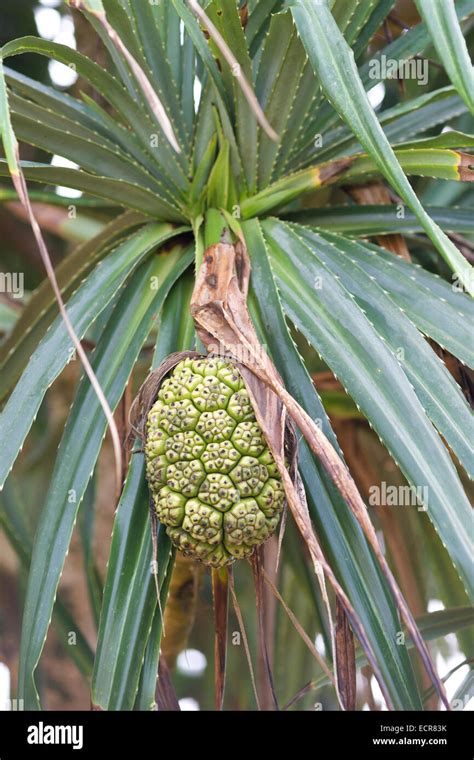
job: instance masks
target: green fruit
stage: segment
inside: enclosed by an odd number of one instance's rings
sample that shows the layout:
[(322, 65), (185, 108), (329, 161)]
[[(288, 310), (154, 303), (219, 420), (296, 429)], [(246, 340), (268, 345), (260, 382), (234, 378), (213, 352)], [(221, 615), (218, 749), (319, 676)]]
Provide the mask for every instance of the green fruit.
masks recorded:
[(157, 518), (168, 527), (166, 532), (179, 550), (216, 568), (231, 563), (234, 559), (247, 557), (276, 530), (284, 503), (284, 491), (276, 465), (257, 421), (243, 380), (238, 370), (227, 359), (187, 358), (179, 362), (162, 383), (156, 400), (148, 414), (145, 452), (147, 477)]

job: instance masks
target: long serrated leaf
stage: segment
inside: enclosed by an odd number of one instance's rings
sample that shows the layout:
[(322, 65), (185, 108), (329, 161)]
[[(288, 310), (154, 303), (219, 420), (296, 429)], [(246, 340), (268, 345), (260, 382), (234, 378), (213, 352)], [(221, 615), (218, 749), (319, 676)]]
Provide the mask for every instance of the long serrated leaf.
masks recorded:
[[(175, 44), (166, 50), (159, 32), (154, 22), (154, 9), (152, 4), (129, 2), (130, 17), (133, 23), (137, 40), (143, 51), (143, 56), (147, 63), (151, 82), (163, 103), (181, 144), (190, 148), (190, 135), (187, 130), (186, 122), (183, 118), (183, 109), (180, 100), (180, 80), (178, 68), (181, 49), (179, 19), (176, 13), (170, 7), (168, 15), (176, 20), (177, 34), (173, 38)], [(171, 42), (172, 35), (164, 38), (165, 44)], [(175, 66), (175, 56), (179, 60)]]
[[(151, 191), (136, 184), (129, 183), (119, 178), (112, 178), (99, 176), (77, 169), (64, 168), (41, 163), (22, 161), (21, 167), (26, 178), (36, 182), (63, 186), (86, 192), (93, 196), (105, 199), (125, 208), (130, 208), (141, 212), (153, 218), (176, 222), (182, 222), (186, 220), (184, 214)], [(9, 176), (9, 171), (6, 162), (0, 159), (0, 176)]]
[[(89, 679), (92, 673), (94, 655), (82, 630), (68, 608), (60, 593), (57, 598), (52, 622), (65, 649), (69, 654), (85, 678)], [(0, 524), (9, 542), (26, 572), (29, 570), (33, 542), (29, 531), (22, 517), (22, 509), (19, 503), (17, 489), (10, 485), (0, 494)], [(75, 646), (70, 646), (70, 635), (72, 631), (76, 635)]]
[[(104, 138), (112, 139), (114, 143), (136, 159), (152, 173), (157, 173), (161, 177), (159, 163), (153, 159), (149, 152), (143, 148), (136, 133), (131, 131), (123, 122), (123, 118), (114, 117), (106, 110), (84, 92), (82, 94), (83, 101), (27, 77), (12, 69), (5, 67), (6, 80), (12, 90), (30, 101), (48, 109), (48, 113), (58, 114), (99, 134)], [(155, 149), (152, 154), (156, 156)]]
[[(161, 633), (161, 617), (156, 602), (156, 591), (151, 571), (152, 547), (149, 519), (149, 498), (145, 475), (144, 460), (142, 453), (134, 453), (123, 494), (116, 514), (106, 584), (92, 688), (93, 703), (103, 709), (132, 709), (135, 703), (145, 649), (148, 643), (146, 669), (142, 672), (138, 697), (140, 709), (151, 709), (154, 702)], [(167, 355), (176, 350), (189, 348), (193, 332), (189, 311), (190, 289), (183, 276), (175, 285), (164, 305), (152, 367), (157, 367)], [(157, 563), (160, 589), (166, 576), (172, 572), (169, 563), (171, 545), (162, 526), (159, 530)], [(150, 631), (154, 632), (157, 638), (149, 641)], [(183, 319), (176, 319), (179, 311)]]
[[(67, 66), (74, 66), (77, 73), (93, 86), (117, 111), (130, 124), (134, 124), (139, 131), (143, 123), (143, 114), (140, 121), (140, 110), (130, 97), (118, 79), (90, 59), (68, 46), (31, 36), (27, 36), (8, 43), (2, 48), (2, 57), (5, 59), (11, 56), (29, 53), (36, 53), (58, 61)], [(149, 145), (149, 130), (145, 144)]]
[[(259, 65), (257, 82), (256, 86), (265, 92), (265, 100), (261, 101), (267, 115), (280, 137), (279, 144), (272, 140), (260, 130), (258, 150), (258, 187), (262, 189), (268, 185), (274, 172), (274, 168), (281, 144), (286, 142), (286, 131), (290, 123), (290, 114), (306, 69), (309, 68), (305, 51), (293, 27), (291, 16), (286, 15), (274, 17), (271, 23), (269, 32)], [(273, 80), (269, 79), (277, 66), (277, 74)], [(312, 84), (316, 88), (313, 77)], [(280, 41), (280, 46), (275, 45)]]
[[(139, 683), (141, 667), (156, 607), (156, 591), (152, 573), (152, 550), (149, 517), (149, 495), (145, 477), (143, 455), (135, 453), (132, 458), (123, 492), (116, 513), (103, 604), (92, 686), (92, 703), (96, 709), (109, 710), (117, 709), (132, 710)], [(163, 528), (159, 528), (158, 582), (161, 588), (167, 572), (171, 546)]]
[(31, 104), (21, 107), (18, 99), (13, 99), (12, 116), (13, 126), (19, 139), (53, 154), (58, 151), (65, 157), (89, 172), (120, 179), (143, 187), (163, 196), (165, 200), (172, 201), (169, 190), (149, 174), (136, 162), (126, 157), (124, 153), (100, 143), (93, 139), (94, 135), (83, 128), (74, 130), (70, 128), (68, 120), (56, 118), (56, 122), (65, 121), (62, 129), (57, 122), (53, 128), (48, 119), (43, 117), (44, 109)]
[[(401, 67), (404, 62), (423, 52), (432, 42), (426, 23), (420, 23), (398, 36), (394, 41), (372, 54), (370, 59), (360, 68), (360, 77), (365, 86), (373, 86), (384, 78), (384, 70), (374, 65), (373, 61), (379, 61), (383, 58), (393, 60)], [(456, 16), (459, 21), (468, 18), (474, 11), (472, 0), (457, 0), (455, 7)]]
[(197, 53), (201, 59), (208, 74), (215, 88), (216, 92), (220, 97), (222, 102), (229, 108), (230, 104), (228, 95), (225, 90), (221, 76), (218, 67), (199, 25), (194, 15), (183, 0), (171, 0), (174, 8), (179, 16), (185, 27), (187, 32), (192, 40)]
[[(177, 282), (170, 293), (165, 303), (160, 324), (157, 352), (154, 362), (155, 366), (164, 358), (175, 350), (186, 350), (193, 347), (194, 339), (194, 325), (190, 316), (189, 307), (194, 283), (192, 277), (185, 274)], [(149, 710), (155, 708), (156, 684), (161, 645), (162, 629), (162, 616), (159, 608), (156, 607), (152, 626), (145, 653), (134, 709), (143, 710)], [(167, 587), (171, 578), (171, 567), (168, 567), (166, 578), (161, 590), (161, 610), (165, 609)], [(158, 545), (158, 570), (160, 570), (160, 560), (162, 554)]]
[[(398, 359), (412, 385), (425, 411), (458, 458), (470, 476), (474, 479), (474, 421), (469, 407), (460, 389), (447, 369), (409, 319), (376, 282), (367, 278), (365, 271), (357, 265), (357, 253), (359, 244), (330, 233), (318, 234), (298, 228), (300, 236), (317, 252), (317, 257), (328, 266), (344, 287), (355, 296), (357, 302), (379, 334)], [(412, 297), (416, 299), (417, 289), (415, 284)], [(451, 328), (456, 331), (456, 323)]]
[(70, 4), (80, 10), (85, 11), (102, 27), (107, 37), (120, 56), (124, 58), (133, 75), (142, 93), (146, 105), (159, 125), (166, 138), (179, 155), (181, 150), (168, 115), (157, 93), (150, 82), (146, 73), (136, 58), (130, 51), (130, 44), (126, 44), (109, 21), (104, 8), (102, 4), (91, 3), (87, 0), (69, 0)]
[[(474, 181), (474, 171), (471, 167), (472, 158), (469, 154), (447, 149), (429, 147), (405, 148), (398, 148), (393, 152), (407, 176), (421, 176), (456, 181)], [(363, 183), (378, 175), (378, 168), (375, 161), (371, 157), (363, 156), (354, 158), (354, 163), (343, 176), (343, 181), (349, 183)], [(420, 224), (424, 227), (422, 221), (417, 214)]]
[[(147, 186), (154, 185), (157, 178), (163, 183), (163, 176), (145, 153), (133, 141), (124, 139), (129, 133), (124, 130), (113, 129), (114, 119), (105, 112), (98, 110), (102, 123), (107, 126), (102, 132), (98, 131), (96, 124), (85, 124), (76, 114), (66, 115), (44, 106), (43, 102), (35, 103), (13, 91), (9, 97), (10, 108), (14, 127), (16, 117), (23, 124), (26, 132), (31, 135), (28, 127), (30, 122), (40, 123), (44, 132), (37, 135), (33, 131), (33, 139), (37, 142), (43, 138), (49, 144), (53, 141), (53, 149), (68, 157), (68, 150), (72, 144), (75, 155), (71, 155), (71, 159), (87, 168), (88, 163), (94, 171), (101, 172), (100, 165), (104, 166), (104, 173), (113, 173), (113, 167), (122, 164), (122, 178), (140, 182)], [(63, 141), (54, 141), (54, 137), (58, 130), (63, 134)], [(99, 109), (97, 104), (92, 100), (90, 111)], [(105, 169), (106, 164), (112, 168), (109, 172)], [(124, 151), (119, 143), (127, 145)], [(78, 146), (74, 146), (74, 138)], [(45, 144), (45, 150), (49, 149)]]
[[(0, 485), (2, 486), (22, 447), (26, 436), (37, 413), (46, 391), (74, 354), (70, 338), (60, 317), (57, 317), (33, 355), (0, 416), (0, 439), (2, 443), (0, 467)], [(68, 304), (68, 314), (76, 332), (80, 338), (110, 301), (127, 277), (147, 254), (175, 234), (176, 230), (169, 225), (150, 225), (137, 233), (101, 262), (72, 297)]]
[[(37, 81), (5, 65), (4, 70), (7, 83), (12, 90), (33, 102), (48, 108), (55, 112), (80, 123), (87, 127), (101, 131), (102, 126), (97, 114), (90, 106), (66, 93)], [(103, 136), (107, 136), (106, 130)]]
[(279, 222), (265, 221), (264, 231), (271, 244), (273, 259), (287, 314), (321, 354), (368, 419), (412, 486), (419, 489), (415, 503), (427, 510), (442, 540), (449, 548), (450, 554), (467, 589), (472, 593), (470, 538), (463, 527), (470, 520), (470, 507), (454, 466), (443, 444), (428, 419), (397, 359), (378, 335), (369, 320), (354, 302), (353, 298), (319, 259), (315, 247), (302, 239), (297, 230)]
[[(361, 205), (328, 206), (287, 213), (284, 217), (300, 223), (354, 236), (360, 236), (389, 235), (393, 233), (419, 233), (423, 231), (419, 222), (413, 213), (403, 208), (403, 213), (395, 204), (383, 205), (371, 205)], [(474, 233), (474, 220), (469, 209), (458, 207), (431, 207), (426, 207), (432, 218), (447, 232)]]
[[(33, 292), (8, 338), (0, 345), (0, 368), (1, 372), (0, 389), (0, 398), (4, 398), (18, 378), (43, 335), (57, 314), (54, 295), (49, 280), (45, 279), (37, 289)], [(67, 299), (100, 259), (105, 257), (112, 247), (116, 247), (125, 234), (146, 221), (146, 217), (136, 212), (124, 212), (107, 225), (100, 233), (90, 240), (79, 246), (61, 262), (55, 270), (57, 279), (63, 298)]]
[[(242, 204), (242, 212), (245, 217), (259, 215), (289, 203), (293, 200), (329, 184), (357, 184), (366, 183), (377, 176), (380, 170), (378, 164), (369, 156), (364, 154), (346, 158), (336, 159), (327, 163), (319, 164), (282, 177), (253, 196), (244, 200)], [(425, 176), (455, 181), (474, 181), (474, 171), (472, 167), (470, 154), (446, 149), (398, 149), (393, 153), (403, 169), (408, 175)], [(425, 232), (425, 225), (419, 214), (415, 211), (416, 216)]]
[(452, 82), (468, 107), (471, 113), (474, 114), (474, 71), (465, 40), (457, 18), (454, 0), (439, 0), (435, 3), (431, 0), (416, 0), (416, 5), (425, 24), (442, 63)]
[(426, 233), (453, 271), (459, 278), (468, 292), (474, 293), (472, 268), (456, 247), (428, 215), (418, 199), (401, 168), (373, 110), (358, 74), (353, 55), (337, 26), (326, 3), (318, 3), (316, 7), (307, 0), (295, 0), (292, 11), (300, 35), (314, 69), (329, 100), (354, 132), (365, 149), (377, 164), (381, 172), (419, 219)]
[[(276, 179), (290, 169), (294, 168), (293, 156), (298, 154), (301, 147), (306, 145), (304, 136), (309, 116), (318, 109), (318, 103), (321, 97), (321, 92), (312, 68), (307, 60), (300, 80), (298, 89), (294, 96), (290, 113), (285, 128), (285, 134), (280, 143), (278, 156), (275, 165), (272, 180)], [(311, 142), (313, 147), (318, 133), (314, 130)]]
[[(404, 142), (439, 124), (446, 124), (461, 114), (466, 113), (466, 106), (452, 87), (446, 87), (414, 98), (382, 111), (379, 115), (379, 120), (387, 138), (392, 145)], [(340, 125), (322, 133), (322, 146), (313, 147), (315, 130), (313, 130), (310, 146), (291, 158), (288, 166), (292, 169), (297, 169), (315, 161), (326, 160), (346, 155), (352, 155), (361, 150), (358, 140), (346, 125)]]
[[(384, 249), (372, 244), (366, 244), (357, 249), (357, 262), (362, 266), (369, 276), (373, 277), (385, 289), (419, 329), (472, 368), (474, 367), (474, 343), (470, 327), (474, 320), (474, 304), (472, 299), (461, 291), (460, 287), (454, 287), (439, 277), (427, 271), (420, 266), (403, 261)], [(412, 298), (414, 283), (416, 284), (416, 298)]]
[[(235, 117), (235, 132), (245, 176), (246, 183), (251, 193), (255, 188), (256, 163), (254, 158), (257, 150), (257, 140), (258, 126), (249, 104), (237, 82), (236, 75), (240, 70), (232, 70), (226, 65), (222, 75), (226, 77), (227, 90), (233, 97)], [(243, 29), (237, 7), (233, 0), (224, 0), (224, 2), (213, 3), (207, 10), (214, 23), (230, 48), (237, 55), (239, 65), (248, 81), (252, 83), (252, 66)]]
[[(39, 707), (34, 678), (34, 673), (44, 643), (58, 583), (69, 544), (78, 509), (95, 465), (106, 429), (106, 419), (99, 414), (99, 404), (87, 379), (83, 379), (78, 390), (61, 443), (52, 479), (36, 533), (24, 610), (20, 656), (19, 691), (28, 709)], [(184, 256), (179, 248), (176, 252), (163, 254), (146, 262), (136, 271), (118, 303), (93, 355), (92, 363), (112, 409), (116, 406), (122, 394), (140, 349), (173, 282), (190, 262), (190, 255)]]
[(187, 186), (186, 177), (180, 165), (176, 160), (174, 152), (165, 140), (156, 145), (156, 129), (153, 121), (146, 110), (142, 108), (134, 100), (116, 77), (90, 59), (68, 46), (34, 37), (24, 37), (8, 43), (2, 48), (2, 58), (27, 53), (36, 53), (58, 61), (68, 66), (72, 66), (116, 111), (121, 121), (127, 126), (132, 126), (144, 150), (166, 170), (178, 188), (183, 189)]
[(237, 59), (225, 40), (211, 20), (205, 11), (196, 0), (187, 0), (188, 4), (204, 28), (208, 33), (209, 37), (218, 49), (220, 54), (223, 59), (231, 69), (236, 71), (236, 81), (247, 101), (254, 117), (265, 132), (271, 139), (277, 141), (279, 137), (268, 121), (262, 109), (253, 89), (251, 82), (249, 82)]
[[(358, 524), (321, 464), (314, 458), (305, 442), (300, 442), (300, 468), (304, 479), (312, 519), (323, 544), (327, 557), (342, 583), (359, 615), (378, 662), (396, 709), (418, 709), (420, 700), (405, 648), (393, 645), (399, 626), (397, 612), (385, 582), (379, 571)], [(289, 391), (304, 407), (310, 416), (320, 424), (330, 441), (340, 450), (324, 409), (290, 335), (284, 316), (267, 249), (257, 221), (242, 224), (247, 244), (252, 254), (253, 275), (251, 279), (250, 305), (253, 319), (262, 340), (268, 347)]]

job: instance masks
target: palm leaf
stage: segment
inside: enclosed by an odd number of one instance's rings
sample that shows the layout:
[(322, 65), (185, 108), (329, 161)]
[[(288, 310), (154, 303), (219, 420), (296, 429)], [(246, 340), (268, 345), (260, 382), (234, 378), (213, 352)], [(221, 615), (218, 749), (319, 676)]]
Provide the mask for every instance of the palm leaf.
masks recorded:
[[(156, 605), (156, 591), (151, 572), (152, 551), (149, 520), (149, 497), (145, 479), (143, 454), (134, 452), (123, 493), (116, 514), (106, 583), (92, 687), (92, 701), (98, 708), (119, 710), (132, 709), (137, 697), (143, 709), (150, 709), (154, 703), (162, 627), (161, 612)], [(189, 328), (191, 321), (188, 313), (190, 293), (181, 279), (173, 288), (164, 305), (153, 363), (154, 368), (173, 350), (189, 348)], [(162, 525), (159, 530), (157, 563), (158, 583), (163, 595), (162, 602), (164, 607), (166, 588), (172, 570), (171, 545)], [(175, 318), (180, 309), (182, 313), (182, 321)], [(149, 638), (151, 628), (154, 638)]]
[[(58, 317), (37, 348), (0, 416), (1, 436), (4, 446), (0, 472), (0, 480), (3, 484), (15, 460), (48, 388), (73, 355), (69, 337), (64, 327), (62, 319)], [(138, 232), (105, 259), (91, 274), (69, 301), (68, 312), (77, 334), (82, 337), (87, 329), (106, 306), (129, 275), (151, 250), (173, 236), (174, 232), (170, 226), (152, 225)]]
[(426, 0), (416, 0), (416, 4), (440, 58), (452, 82), (468, 107), (474, 115), (474, 71), (456, 13), (456, 7), (453, 0), (444, 0), (443, 2), (431, 3)]
[(291, 9), (301, 38), (327, 97), (351, 128), (386, 178), (419, 220), (427, 234), (451, 268), (469, 292), (473, 292), (471, 268), (459, 251), (426, 213), (403, 172), (369, 102), (349, 48), (342, 36), (326, 4), (318, 4), (317, 10), (304, 0), (297, 0)]
[[(389, 235), (395, 233), (409, 234), (422, 233), (423, 229), (413, 213), (405, 210), (402, 215), (396, 205), (371, 205), (364, 205), (326, 206), (287, 213), (284, 217), (299, 223), (332, 231), (355, 237), (369, 237), (377, 235)], [(453, 207), (437, 207), (431, 206), (426, 208), (430, 215), (445, 232), (474, 233), (474, 222), (468, 209)]]
[[(450, 553), (467, 588), (471, 589), (469, 540), (462, 526), (469, 520), (469, 504), (450, 458), (428, 420), (423, 409), (396, 358), (375, 330), (370, 320), (356, 305), (350, 295), (319, 260), (314, 240), (308, 241), (307, 236), (278, 222), (265, 222), (264, 229), (274, 254), (274, 263), (287, 314), (324, 358), (366, 416), (411, 484), (421, 490), (419, 504), (424, 504), (444, 543), (450, 547)], [(309, 283), (323, 283), (319, 290), (317, 307), (311, 297), (312, 288)], [(383, 386), (375, 379), (384, 376)]]
[[(99, 403), (86, 378), (80, 386), (66, 426), (38, 531), (38, 537), (34, 547), (25, 605), (20, 659), (19, 692), (30, 710), (38, 706), (34, 678), (34, 671), (42, 649), (61, 572), (77, 512), (96, 462), (106, 428), (106, 419), (99, 415)], [(189, 256), (183, 256), (179, 248), (174, 255), (162, 256), (143, 263), (134, 275), (130, 284), (119, 301), (93, 355), (93, 367), (113, 409), (120, 399), (139, 351), (153, 324), (153, 320), (174, 280), (189, 263)], [(160, 284), (158, 289), (150, 287), (151, 278), (156, 278)]]
[[(413, 323), (426, 335), (434, 339), (438, 344), (452, 353), (470, 367), (474, 367), (474, 353), (469, 326), (474, 316), (474, 305), (471, 298), (439, 277), (425, 270), (420, 266), (407, 263), (382, 248), (369, 244), (357, 248), (357, 263), (363, 267), (369, 277), (373, 277), (391, 296), (400, 308), (404, 310)], [(412, 296), (416, 286), (416, 299)], [(438, 308), (441, 301), (443, 309)]]
[[(49, 281), (45, 279), (31, 296), (7, 339), (3, 341), (0, 347), (0, 361), (1, 371), (0, 398), (5, 397), (24, 369), (34, 350), (57, 314), (56, 302)], [(68, 298), (99, 261), (107, 255), (130, 230), (146, 221), (145, 217), (134, 212), (126, 212), (115, 219), (89, 241), (77, 247), (56, 269), (56, 276), (64, 298)]]
[[(300, 442), (300, 466), (306, 489), (311, 515), (330, 561), (362, 620), (368, 637), (380, 664), (386, 685), (397, 709), (416, 709), (420, 699), (404, 647), (392, 646), (399, 625), (397, 612), (359, 526), (324, 469), (314, 457), (305, 442)], [(271, 266), (270, 251), (256, 222), (246, 222), (243, 226), (247, 243), (253, 254), (253, 273), (252, 286), (255, 293), (253, 316), (262, 333), (262, 340), (267, 343), (289, 390), (304, 407), (313, 420), (317, 420), (332, 443), (339, 448), (325, 411), (289, 334)]]

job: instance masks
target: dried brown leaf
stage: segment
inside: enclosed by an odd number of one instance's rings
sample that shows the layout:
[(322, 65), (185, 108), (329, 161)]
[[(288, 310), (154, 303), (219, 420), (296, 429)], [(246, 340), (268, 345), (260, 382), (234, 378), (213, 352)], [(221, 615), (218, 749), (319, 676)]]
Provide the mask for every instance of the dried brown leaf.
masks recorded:
[(295, 614), (287, 604), (275, 585), (265, 572), (265, 582), (268, 584), (276, 598), (277, 598), (294, 627), (304, 642), (310, 652), (321, 668), (336, 688), (336, 686), (334, 675), (323, 657), (320, 655), (313, 642), (301, 625)]
[(263, 553), (264, 545), (256, 548), (251, 558), (252, 567), (256, 594), (256, 602), (258, 634), (260, 658), (262, 665), (261, 669), (260, 690), (261, 702), (263, 709), (269, 709), (278, 710), (279, 708), (268, 651), (266, 636), (265, 615), (266, 611), (264, 601), (265, 597), (264, 590), (264, 574)]
[(214, 658), (215, 688), (215, 706), (217, 711), (221, 711), (223, 708), (226, 673), (227, 649), (228, 635), (228, 600), (229, 572), (227, 567), (222, 568), (212, 568), (211, 574), (212, 578), (212, 588), (214, 609), (215, 631)]
[(160, 657), (158, 668), (158, 676), (155, 700), (156, 699), (157, 711), (180, 711), (180, 706), (171, 678), (170, 672), (168, 666), (164, 657)]
[(337, 674), (338, 690), (344, 709), (352, 711), (355, 710), (356, 702), (356, 669), (354, 639), (352, 631), (350, 627), (348, 618), (342, 605), (337, 598), (336, 603), (336, 629), (335, 633), (336, 643), (336, 668)]

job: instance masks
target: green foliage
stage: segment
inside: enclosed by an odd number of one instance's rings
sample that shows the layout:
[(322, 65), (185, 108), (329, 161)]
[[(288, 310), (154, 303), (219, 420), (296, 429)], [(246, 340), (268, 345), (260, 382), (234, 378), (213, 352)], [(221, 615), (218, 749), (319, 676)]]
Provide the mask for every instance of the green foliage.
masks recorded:
[[(423, 494), (423, 507), (437, 532), (430, 535), (428, 564), (450, 567), (453, 611), (421, 618), (423, 634), (432, 639), (467, 625), (466, 599), (473, 599), (466, 473), (472, 476), (473, 420), (466, 398), (432, 342), (472, 369), (473, 274), (468, 258), (473, 249), (472, 197), (472, 67), (464, 40), (465, 25), (473, 11), (471, 0), (440, 2), (434, 14), (429, 0), (416, 0), (422, 20), (385, 45), (375, 35), (392, 10), (393, 0), (324, 2), (265, 0), (247, 3), (248, 18), (235, 0), (201, 3), (240, 66), (235, 71), (184, 0), (152, 4), (130, 0), (76, 2), (102, 40), (107, 67), (64, 45), (30, 36), (8, 41), (0, 50), (0, 130), (5, 158), (0, 158), (0, 203), (12, 200), (9, 178), (24, 174), (34, 200), (61, 205), (51, 186), (63, 185), (84, 193), (75, 206), (80, 217), (98, 224), (101, 229), (57, 265), (57, 280), (78, 338), (94, 340), (93, 365), (112, 410), (118, 406), (128, 384), (149, 369), (148, 339), (155, 345), (153, 368), (174, 351), (197, 347), (189, 311), (193, 263), (200, 265), (206, 238), (221, 210), (247, 246), (252, 266), (249, 306), (256, 329), (290, 392), (341, 453), (332, 422), (347, 409), (347, 396), (318, 393), (310, 374), (331, 369), (352, 401), (353, 419), (364, 419), (374, 429), (409, 485)], [(92, 703), (104, 709), (153, 709), (162, 627), (150, 565), (152, 559), (144, 456), (134, 452), (116, 513), (103, 596), (91, 546), (96, 504), (91, 479), (103, 450), (107, 422), (86, 376), (79, 380), (34, 536), (16, 516), (11, 495), (22, 474), (23, 444), (36, 434), (35, 418), (45, 407), (48, 391), (74, 356), (49, 283), (45, 282), (29, 297), (19, 319), (2, 305), (1, 328), (8, 333), (1, 346), (0, 481), (0, 521), (25, 570), (29, 568), (24, 608), (18, 692), (28, 710), (41, 707), (35, 676), (52, 616), (63, 638), (70, 622), (64, 599), (56, 596), (76, 517), (80, 517), (89, 588), (100, 630), (94, 656), (82, 636), (73, 657), (86, 678), (92, 677)], [(361, 621), (391, 701), (397, 709), (420, 709), (424, 696), (410, 642), (400, 643), (398, 609), (360, 526), (320, 462), (302, 442), (299, 464), (313, 523), (326, 556)], [(324, 608), (307, 560), (291, 528), (283, 541), (281, 579), (295, 606), (299, 605), (312, 639), (319, 632), (329, 642)], [(404, 94), (387, 78), (385, 97), (377, 111), (370, 106), (370, 89), (386, 76), (372, 64), (395, 59), (399, 68), (427, 51), (437, 56), (443, 72), (432, 66), (426, 87), (410, 81)], [(3, 63), (27, 53), (75, 67), (81, 84), (70, 94), (25, 76)], [(158, 534), (158, 587), (164, 607), (173, 565), (173, 551), (163, 529)], [(347, 189), (372, 181), (393, 194), (360, 205), (347, 198)], [(241, 86), (244, 75), (279, 139), (271, 139)], [(380, 245), (383, 236), (396, 235), (407, 243), (413, 261), (404, 261)], [(414, 565), (407, 568), (425, 607), (435, 591)], [(295, 677), (304, 683), (308, 667), (300, 641), (295, 646)], [(314, 689), (326, 689), (327, 678), (318, 666), (311, 663)], [(18, 160), (17, 139), (35, 149), (32, 160)], [(278, 617), (276, 651), (283, 649), (288, 631)], [(282, 702), (289, 701), (294, 684), (288, 674), (282, 680)], [(51, 155), (67, 157), (77, 168), (52, 166)], [(396, 515), (402, 537), (409, 542), (408, 523)], [(383, 533), (384, 522), (370, 512)]]

